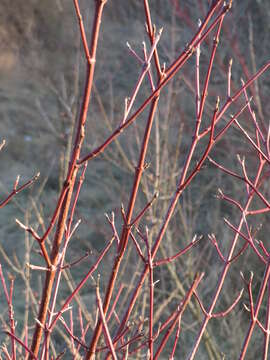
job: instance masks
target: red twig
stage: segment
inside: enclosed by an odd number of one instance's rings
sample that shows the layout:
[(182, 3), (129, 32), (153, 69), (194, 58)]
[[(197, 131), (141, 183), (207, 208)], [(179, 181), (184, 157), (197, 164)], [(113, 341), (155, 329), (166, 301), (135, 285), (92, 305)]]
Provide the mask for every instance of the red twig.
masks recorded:
[[(20, 177), (18, 176), (14, 184), (12, 192), (1, 202), (0, 203), (0, 208), (2, 208), (10, 202), (10, 201), (14, 196), (22, 191), (33, 184), (39, 177), (41, 173), (37, 173), (37, 174), (25, 183), (19, 187), (18, 186)], [(1, 147), (2, 149), (3, 144), (2, 142)]]
[[(134, 122), (134, 121), (152, 101), (159, 94), (161, 89), (168, 83), (183, 66), (186, 62), (192, 55), (194, 50), (209, 34), (221, 20), (229, 9), (226, 5), (221, 12), (205, 32), (203, 35), (201, 35), (221, 1), (218, 1), (210, 10), (200, 28), (191, 41), (187, 47), (168, 69), (164, 75), (162, 80), (155, 90), (144, 102), (132, 116), (128, 119), (109, 136), (106, 141), (90, 153), (79, 160), (78, 163), (79, 165), (95, 157), (99, 154), (103, 152), (110, 143), (126, 128)], [(241, 95), (239, 94), (237, 98)]]
[(146, 227), (146, 232), (145, 241), (147, 250), (148, 264), (147, 264), (149, 268), (149, 331), (148, 335), (149, 353), (149, 360), (153, 360), (154, 343), (153, 334), (153, 326), (154, 306), (154, 283), (153, 268), (153, 264), (151, 251), (151, 247), (149, 241), (149, 237), (148, 230)]
[(112, 315), (115, 310), (115, 308), (119, 299), (120, 295), (121, 296), (123, 288), (124, 288), (123, 284), (121, 284), (115, 299), (113, 303), (109, 313), (107, 317), (107, 322), (109, 322)]
[(174, 339), (173, 347), (169, 360), (173, 360), (179, 338), (180, 334), (181, 326), (181, 317), (179, 317), (177, 328), (175, 336), (175, 341)]
[(68, 326), (62, 317), (59, 318), (59, 319), (67, 332), (71, 338), (73, 342), (74, 341), (78, 343), (78, 345), (79, 345), (83, 347), (83, 348), (87, 350), (87, 345), (76, 336), (74, 335), (72, 331)]
[(48, 267), (48, 270), (51, 266), (51, 262), (46, 248), (45, 244), (34, 229), (32, 227), (28, 227), (23, 224), (17, 219), (15, 219), (16, 223), (23, 229), (31, 234), (36, 241), (37, 241), (39, 245), (45, 261)]
[[(211, 132), (208, 144), (206, 149), (201, 159), (196, 167), (192, 172), (190, 176), (186, 179), (188, 169), (191, 162), (192, 158), (194, 152), (199, 138), (195, 136), (198, 135), (200, 126), (200, 121), (197, 120), (194, 133), (194, 140), (191, 145), (190, 149), (188, 153), (176, 191), (172, 199), (164, 219), (162, 226), (154, 243), (152, 251), (153, 258), (156, 254), (160, 244), (174, 211), (176, 204), (184, 189), (191, 181), (200, 169), (211, 148), (213, 144), (214, 128), (216, 122), (216, 118), (218, 110), (218, 102), (212, 118), (211, 127)], [(124, 315), (124, 317), (118, 330), (119, 332), (123, 328), (129, 317), (132, 310), (141, 287), (145, 279), (148, 272), (148, 268), (146, 265), (144, 270), (135, 289), (130, 302), (127, 310)], [(211, 72), (213, 61), (213, 53), (215, 53), (218, 41), (214, 41), (211, 57), (211, 61), (209, 65), (206, 78), (206, 82), (210, 81), (209, 80), (209, 75)], [(223, 12), (217, 17), (218, 21), (214, 24), (222, 22), (226, 11), (223, 14)], [(220, 30), (220, 26), (219, 25), (216, 35), (216, 40), (218, 39)], [(196, 46), (201, 42), (200, 40), (205, 37), (203, 36), (197, 40)], [(201, 28), (205, 26), (205, 22), (204, 21)], [(200, 31), (195, 35), (200, 36)], [(175, 64), (170, 68), (174, 68)], [(209, 19), (207, 16), (207, 22)], [(212, 29), (210, 25), (209, 29)], [(201, 102), (201, 108), (203, 106)], [(205, 92), (206, 95), (206, 89)]]
[(166, 332), (155, 354), (154, 359), (155, 360), (159, 359), (159, 357), (171, 334), (174, 328), (180, 319), (182, 315), (186, 308), (186, 307), (195, 291), (198, 286), (204, 275), (205, 274), (197, 274), (182, 303), (179, 307), (179, 309), (172, 323)]
[(70, 268), (81, 263), (84, 260), (89, 257), (90, 253), (88, 252), (86, 252), (85, 255), (82, 256), (70, 263), (63, 266), (61, 266), (61, 270), (66, 270), (64, 269)]
[(133, 233), (131, 231), (130, 233), (131, 239), (132, 239), (135, 245), (137, 251), (139, 255), (143, 262), (144, 263), (146, 263), (147, 262), (143, 254), (139, 244), (136, 239)]
[(102, 302), (100, 295), (99, 288), (99, 281), (98, 279), (96, 287), (96, 291), (97, 303), (100, 314), (101, 319), (103, 327), (104, 334), (106, 342), (109, 348), (113, 359), (116, 360), (117, 360), (117, 358), (113, 343), (111, 338), (107, 324), (107, 323), (103, 309)]
[[(254, 83), (263, 73), (267, 71), (270, 66), (270, 61), (269, 61), (259, 70), (241, 87), (235, 93), (232, 97), (228, 99), (219, 112), (218, 116), (217, 117), (217, 123), (218, 123), (224, 114), (231, 105), (232, 103), (236, 101), (245, 90), (246, 89)], [(258, 149), (256, 144), (250, 139), (250, 140), (255, 148), (259, 151), (266, 160), (269, 159), (260, 151), (262, 150)], [(200, 137), (204, 137), (210, 130), (210, 127), (209, 127), (203, 131), (200, 135)]]
[[(31, 350), (31, 349), (28, 348), (24, 342), (19, 339), (16, 335), (8, 331), (5, 331), (5, 333), (11, 337), (14, 341), (18, 342), (18, 344), (20, 344), (27, 352), (27, 353), (31, 355), (34, 360), (38, 360), (38, 359)], [(10, 359), (11, 359), (13, 360), (14, 359), (10, 357)]]
[[(239, 236), (238, 232), (236, 232), (231, 245), (223, 268), (218, 280), (217, 286), (214, 293), (208, 310), (207, 311), (208, 314), (212, 314), (221, 291), (228, 271), (230, 266), (230, 260), (234, 257), (234, 252)], [(209, 321), (209, 316), (205, 316), (198, 334), (194, 345), (189, 355), (188, 359), (190, 360), (194, 359), (196, 353), (200, 343), (202, 337), (207, 325)], [(254, 183), (256, 187), (259, 182), (265, 163), (261, 161), (257, 171), (256, 178)], [(245, 213), (247, 211), (254, 195), (254, 192), (248, 195), (245, 205), (243, 209)], [(241, 216), (237, 230), (240, 231), (244, 223), (245, 216)]]
[[(159, 97), (153, 98), (142, 142), (141, 147), (139, 158), (135, 172), (133, 183), (128, 205), (126, 217), (126, 224), (130, 223), (132, 218), (135, 204), (140, 183), (142, 175), (144, 169), (145, 159), (148, 147), (150, 136), (155, 114), (156, 113)], [(118, 254), (114, 263), (110, 278), (105, 295), (103, 309), (106, 316), (112, 295), (116, 279), (121, 262), (124, 255), (131, 230), (130, 226), (124, 226), (120, 239), (120, 242), (118, 246)], [(93, 335), (90, 346), (90, 349), (86, 356), (85, 360), (89, 359), (94, 355), (101, 332), (101, 320), (99, 320)], [(152, 55), (155, 48), (153, 45), (152, 50)], [(159, 95), (159, 92), (156, 94)]]
[(158, 193), (156, 193), (153, 197), (139, 213), (135, 218), (136, 219), (132, 220), (130, 224), (127, 225), (131, 227), (137, 224), (141, 219), (149, 208), (153, 205), (154, 201), (158, 198)]
[[(76, 179), (78, 169), (76, 165), (80, 155), (82, 145), (84, 140), (85, 134), (84, 130), (91, 96), (95, 66), (97, 46), (101, 21), (105, 0), (98, 0), (96, 3), (95, 12), (92, 31), (91, 43), (89, 52), (91, 55), (91, 61), (87, 63), (87, 69), (83, 101), (79, 118), (77, 125), (77, 130), (71, 155), (68, 172), (65, 181), (62, 192), (58, 201), (58, 204), (53, 217), (54, 222), (59, 214), (58, 222), (55, 234), (50, 259), (51, 257), (52, 271), (47, 272), (45, 281), (39, 310), (38, 321), (36, 325), (32, 342), (31, 347), (32, 352), (37, 356), (39, 351), (43, 330), (41, 325), (45, 325), (49, 303), (52, 293), (53, 285), (56, 272), (56, 266), (58, 262), (59, 250), (64, 236), (67, 219), (72, 197), (73, 190)], [(85, 38), (83, 29), (81, 25), (82, 20), (78, 11), (79, 7), (78, 0), (74, 0), (74, 4), (78, 16), (83, 44)], [(45, 235), (48, 233), (49, 229), (47, 229)], [(49, 227), (53, 227), (52, 222)]]
[(211, 314), (207, 312), (200, 299), (195, 290), (194, 294), (197, 300), (204, 315), (210, 319), (213, 318), (218, 318), (227, 316), (235, 307), (237, 305), (241, 298), (243, 294), (244, 289), (242, 289), (236, 298), (231, 305), (232, 306), (229, 306), (227, 310), (217, 313), (213, 313)]
[(54, 326), (59, 318), (65, 310), (70, 303), (74, 297), (80, 290), (82, 288), (89, 278), (97, 268), (99, 264), (112, 245), (114, 238), (115, 237), (113, 237), (103, 250), (98, 258), (95, 263), (84, 277), (77, 286), (72, 293), (67, 299), (61, 309), (57, 314), (49, 327), (50, 332)]
[(194, 238), (193, 238), (191, 243), (189, 244), (183, 249), (178, 252), (174, 255), (170, 257), (163, 259), (155, 261), (153, 264), (154, 267), (169, 263), (170, 262), (177, 259), (179, 257), (183, 255), (189, 250), (195, 246), (202, 238), (202, 237), (197, 238), (196, 234)]
[[(246, 178), (241, 176), (230, 170), (226, 168), (219, 164), (211, 158), (209, 157), (208, 156), (209, 161), (219, 168), (219, 169), (228, 174), (236, 178), (245, 182), (251, 187), (253, 191), (250, 193), (254, 194), (255, 192), (258, 196), (267, 207), (269, 210), (270, 208), (270, 204), (267, 200), (261, 193), (257, 188), (258, 186), (254, 184)], [(230, 202), (234, 202), (236, 206), (236, 204), (235, 201), (230, 200)], [(229, 200), (228, 196), (227, 198), (226, 196), (226, 200)], [(245, 211), (244, 210), (240, 208), (241, 211)], [(247, 213), (251, 210), (247, 211), (244, 212)], [(221, 195), (224, 196), (224, 194)], [(237, 205), (238, 207), (240, 206), (238, 205)]]
[(232, 224), (226, 219), (224, 218), (225, 223), (238, 234), (244, 239), (247, 241), (247, 242), (252, 248), (261, 261), (265, 264), (267, 263), (267, 260), (260, 254), (255, 245), (253, 241), (251, 236), (247, 237)]
[(250, 306), (251, 316), (250, 323), (246, 336), (244, 340), (239, 358), (239, 360), (243, 360), (245, 357), (250, 340), (254, 329), (256, 324), (258, 324), (258, 316), (261, 306), (267, 285), (269, 281), (270, 273), (270, 262), (268, 258), (268, 262), (265, 268), (265, 270), (264, 274), (258, 294), (257, 300), (255, 306), (253, 306), (253, 302), (251, 290), (251, 281), (249, 282), (250, 302)]
[(15, 322), (14, 318), (13, 299), (14, 279), (13, 277), (10, 282), (10, 287), (9, 291), (8, 291), (1, 264), (0, 265), (0, 277), (5, 296), (6, 301), (8, 306), (9, 322), (10, 331), (11, 337), (12, 360), (16, 360), (16, 350), (15, 331)]
[[(155, 33), (155, 29), (152, 23), (150, 11), (149, 4), (148, 0), (144, 0), (144, 6), (146, 21), (147, 26), (147, 30), (151, 44), (153, 45), (154, 43), (156, 34)], [(155, 49), (154, 52), (154, 57), (157, 73), (157, 74), (159, 78), (162, 77), (162, 70), (160, 65), (159, 58), (157, 51), (157, 49)]]

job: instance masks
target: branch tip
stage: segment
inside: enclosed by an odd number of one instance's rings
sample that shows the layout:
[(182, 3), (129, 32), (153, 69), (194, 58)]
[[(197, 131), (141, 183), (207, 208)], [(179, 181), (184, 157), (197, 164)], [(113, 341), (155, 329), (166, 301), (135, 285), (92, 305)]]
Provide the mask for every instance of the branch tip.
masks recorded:
[(15, 221), (22, 229), (27, 230), (27, 227), (16, 218)]
[(250, 312), (250, 310), (248, 306), (244, 303), (243, 302), (243, 306), (246, 311)]
[(161, 27), (158, 32), (158, 36), (162, 36), (161, 35), (163, 31), (163, 27)]
[(144, 23), (145, 29), (147, 34), (149, 34), (149, 30), (148, 25), (146, 22)]
[(219, 110), (220, 98), (218, 95), (217, 97), (215, 109), (215, 111), (218, 111)]
[(0, 145), (0, 152), (5, 145), (6, 143), (6, 141), (4, 138), (2, 142)]

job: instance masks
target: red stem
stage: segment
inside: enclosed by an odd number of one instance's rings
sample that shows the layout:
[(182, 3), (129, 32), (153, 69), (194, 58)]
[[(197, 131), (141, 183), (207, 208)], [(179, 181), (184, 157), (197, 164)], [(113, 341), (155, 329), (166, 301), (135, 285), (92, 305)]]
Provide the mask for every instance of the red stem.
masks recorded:
[[(159, 98), (158, 97), (153, 100), (150, 111), (141, 147), (140, 155), (137, 167), (135, 172), (133, 185), (129, 201), (126, 218), (126, 222), (128, 225), (131, 221), (133, 214), (134, 207), (138, 191), (141, 178), (144, 168), (145, 158), (155, 113), (156, 111)], [(108, 310), (109, 304), (111, 299), (117, 276), (121, 262), (125, 252), (131, 229), (127, 226), (124, 225), (120, 240), (120, 243), (118, 247), (118, 253), (116, 257), (108, 284), (103, 305), (103, 309), (105, 316)], [(95, 353), (99, 338), (101, 334), (102, 325), (100, 318), (95, 329), (91, 342), (88, 353), (86, 355), (85, 360), (90, 360)]]
[(197, 274), (183, 301), (172, 323), (166, 332), (161, 342), (159, 347), (156, 352), (154, 358), (154, 360), (158, 360), (160, 355), (170, 336), (177, 323), (184, 312), (187, 306), (190, 301), (193, 294), (198, 286), (204, 275), (205, 274)]
[(106, 341), (111, 353), (113, 360), (117, 360), (117, 358), (113, 344), (109, 331), (107, 324), (107, 323), (104, 312), (103, 311), (102, 301), (100, 295), (99, 289), (99, 285), (97, 283), (96, 289), (96, 293), (98, 308), (100, 313), (100, 317), (102, 322), (104, 333)]
[(246, 335), (241, 351), (239, 358), (239, 360), (243, 360), (245, 357), (250, 340), (254, 329), (257, 322), (259, 312), (263, 299), (266, 288), (269, 281), (270, 273), (270, 258), (266, 267), (261, 285), (258, 296), (254, 311), (254, 313), (251, 317), (249, 328)]
[[(162, 88), (168, 83), (183, 66), (192, 55), (195, 48), (204, 40), (220, 21), (223, 16), (228, 10), (226, 6), (209, 27), (205, 33), (200, 37), (201, 34), (207, 25), (216, 8), (216, 5), (209, 13), (205, 19), (200, 29), (189, 44), (188, 46), (188, 50), (184, 50), (182, 53), (175, 61), (167, 70), (165, 74), (165, 77), (160, 83), (155, 90), (144, 102), (130, 118), (128, 119), (120, 126), (108, 137), (106, 141), (90, 153), (91, 154), (86, 155), (78, 161), (79, 165), (95, 157), (104, 151), (109, 144), (126, 128), (134, 122), (134, 121), (143, 111), (159, 93)], [(222, 1), (218, 1), (219, 4)]]
[(112, 238), (110, 242), (109, 242), (101, 253), (96, 262), (95, 263), (84, 277), (77, 286), (72, 293), (67, 299), (64, 304), (63, 304), (61, 309), (57, 314), (49, 327), (50, 332), (55, 325), (57, 321), (62, 314), (73, 299), (75, 295), (79, 292), (84, 285), (92, 274), (97, 268), (99, 264), (112, 245), (114, 238)]
[[(201, 339), (209, 321), (218, 299), (221, 291), (223, 287), (224, 282), (230, 266), (230, 261), (233, 257), (233, 254), (238, 240), (239, 234), (236, 232), (228, 254), (227, 259), (225, 263), (221, 273), (219, 277), (218, 283), (212, 299), (211, 303), (207, 312), (208, 315), (205, 315), (204, 319), (192, 350), (188, 358), (190, 360), (194, 359), (196, 353), (200, 343)], [(258, 169), (255, 182), (255, 186), (257, 186), (265, 163), (261, 162)], [(244, 211), (247, 211), (254, 195), (254, 191), (253, 193), (249, 194), (248, 198), (244, 207), (243, 206)], [(237, 230), (240, 232), (244, 222), (244, 216), (241, 217)]]
[[(196, 168), (189, 177), (187, 181), (185, 181), (186, 176), (197, 144), (199, 140), (198, 136), (196, 136), (199, 132), (201, 122), (199, 118), (197, 120), (194, 132), (193, 142), (192, 143), (187, 157), (184, 165), (177, 189), (174, 194), (164, 219), (162, 226), (156, 239), (152, 251), (152, 258), (154, 258), (157, 252), (164, 235), (174, 211), (176, 205), (184, 189), (187, 185), (192, 179), (199, 170), (203, 162), (206, 158), (211, 148), (213, 140), (213, 134), (214, 126), (216, 122), (216, 118), (218, 110), (217, 105), (213, 115), (212, 122), (212, 131), (207, 148), (201, 160)], [(139, 295), (141, 287), (144, 282), (147, 275), (149, 269), (147, 265), (146, 265), (139, 281), (135, 289), (128, 307), (117, 333), (121, 332), (127, 321), (135, 304), (138, 295)], [(210, 61), (205, 82), (209, 83), (210, 74), (212, 69), (213, 61), (213, 56), (212, 54), (216, 52), (216, 44), (218, 43), (214, 42)], [(219, 25), (215, 38), (218, 39), (221, 27)], [(224, 15), (222, 14), (221, 18), (220, 22), (223, 22)], [(206, 95), (207, 88), (204, 86)], [(203, 102), (200, 107), (203, 108)]]
[(37, 180), (39, 176), (39, 172), (38, 174), (34, 176), (34, 177), (18, 188), (17, 189), (18, 181), (17, 179), (14, 186), (14, 187), (11, 193), (1, 202), (0, 203), (0, 208), (2, 208), (9, 203), (12, 198), (17, 194), (33, 184), (33, 182)]
[(267, 308), (266, 323), (265, 325), (266, 331), (264, 334), (264, 351), (263, 360), (267, 360), (268, 356), (269, 343), (270, 333), (270, 282), (268, 279), (268, 283), (267, 302)]
[[(70, 162), (68, 173), (64, 185), (62, 193), (60, 197), (63, 201), (61, 208), (55, 210), (56, 215), (60, 210), (57, 228), (55, 234), (50, 259), (51, 257), (51, 271), (47, 271), (43, 290), (39, 312), (31, 346), (32, 351), (37, 357), (39, 351), (43, 330), (46, 320), (50, 300), (52, 292), (59, 252), (65, 230), (66, 223), (70, 206), (74, 185), (76, 180), (77, 170), (76, 162), (79, 158), (82, 145), (84, 138), (84, 128), (87, 117), (93, 82), (97, 45), (102, 15), (105, 1), (99, 0), (96, 3), (95, 13), (92, 32), (91, 47), (91, 62), (87, 64), (87, 72), (85, 85), (84, 98), (78, 123), (76, 136)], [(74, 0), (75, 7), (78, 12), (78, 0)], [(63, 197), (66, 188), (67, 188), (66, 193)], [(77, 14), (80, 20), (79, 14)]]

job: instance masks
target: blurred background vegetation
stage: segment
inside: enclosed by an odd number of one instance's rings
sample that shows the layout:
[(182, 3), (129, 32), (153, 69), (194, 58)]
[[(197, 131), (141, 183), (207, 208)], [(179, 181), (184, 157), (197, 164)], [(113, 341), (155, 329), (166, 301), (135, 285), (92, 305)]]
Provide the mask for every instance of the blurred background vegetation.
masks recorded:
[[(29, 224), (42, 234), (42, 228), (50, 219), (65, 173), (72, 140), (73, 129), (79, 109), (83, 87), (85, 66), (75, 12), (71, 1), (63, 0), (36, 1), (1, 0), (0, 7), (0, 136), (7, 144), (0, 154), (1, 169), (0, 188), (2, 198), (9, 191), (18, 174), (25, 180), (40, 171), (40, 180), (30, 189), (18, 195), (8, 206), (1, 210), (0, 223), (0, 260), (5, 270), (16, 276), (15, 285), (15, 313), (20, 332), (26, 315), (25, 297), (19, 296), (27, 283), (38, 294), (41, 285), (40, 274), (30, 273), (24, 265), (29, 261), (28, 249), (32, 249), (31, 262), (39, 263), (36, 246), (15, 223), (15, 217)], [(172, 311), (183, 295), (182, 291), (198, 269), (206, 272), (207, 283), (203, 290), (203, 299), (207, 303), (215, 286), (221, 263), (207, 237), (209, 233), (217, 234), (224, 252), (229, 246), (233, 233), (224, 225), (223, 216), (232, 219), (239, 215), (235, 209), (215, 198), (218, 187), (241, 200), (245, 191), (242, 187), (208, 165), (194, 181), (182, 198), (160, 252), (171, 255), (191, 241), (195, 234), (202, 235), (204, 239), (193, 252), (169, 267), (165, 266), (155, 276), (163, 280), (157, 290), (158, 308), (170, 296), (162, 315), (156, 322)], [(94, 91), (88, 119), (85, 152), (95, 147), (119, 124), (124, 110), (124, 100), (131, 92), (140, 71), (139, 65), (126, 48), (127, 41), (141, 54), (141, 42), (146, 39), (142, 1), (108, 0), (105, 9), (98, 52)], [(114, 211), (119, 229), (121, 222), (121, 202), (126, 207), (147, 112), (100, 157), (90, 162), (76, 213), (76, 219), (81, 218), (82, 222), (72, 241), (67, 257), (67, 262), (79, 257), (89, 250), (95, 255), (112, 234), (103, 214)], [(194, 59), (192, 59), (168, 87), (161, 99), (152, 142), (148, 156), (149, 167), (143, 179), (137, 210), (141, 209), (157, 190), (161, 198), (144, 220), (150, 227), (154, 238), (184, 162), (186, 151), (190, 143), (195, 118)], [(233, 57), (233, 89), (240, 87), (240, 77), (246, 78), (257, 71), (270, 57), (270, 3), (265, 1), (235, 0), (230, 14), (226, 17), (210, 87), (207, 108), (210, 115), (217, 95), (226, 97), (226, 73), (229, 59)], [(205, 16), (208, 6), (208, 0), (169, 1), (151, 0), (150, 4), (154, 24), (164, 29), (159, 46), (160, 58), (169, 65), (182, 50), (196, 29), (198, 19)], [(248, 314), (239, 306), (227, 319), (209, 324), (211, 343), (200, 348), (200, 359), (220, 359), (223, 352), (229, 360), (236, 358), (248, 323)], [(237, 153), (246, 155), (250, 172), (256, 166), (244, 140), (233, 128), (214, 150), (212, 157), (235, 170), (239, 169), (236, 158)], [(250, 251), (241, 262), (232, 266), (230, 280), (225, 288), (220, 307), (225, 309), (241, 288), (239, 270), (255, 270), (255, 282), (259, 282), (263, 269)], [(269, 74), (265, 74), (248, 93), (254, 96), (256, 116), (268, 128), (270, 110), (270, 87)], [(187, 354), (198, 327), (199, 312), (195, 304), (183, 323), (185, 347), (181, 354)], [(90, 35), (93, 10), (93, 2), (82, 0), (80, 7)], [(257, 235), (266, 241), (270, 230), (266, 216), (262, 216), (254, 226), (262, 224)], [(75, 283), (89, 266), (88, 259), (66, 276)], [(92, 290), (90, 285), (82, 291), (86, 317), (90, 315), (93, 303), (88, 294)], [(202, 75), (206, 68), (212, 40), (209, 36), (209, 43), (202, 46), (201, 63)], [(138, 105), (150, 90), (146, 81), (137, 99)], [(261, 347), (261, 337), (259, 342), (254, 342), (249, 358), (253, 359)], [(110, 268), (110, 258), (102, 266), (104, 284)], [(130, 280), (123, 272), (120, 281), (125, 284), (128, 297)], [(30, 295), (28, 306), (34, 314), (37, 306)], [(127, 260), (123, 267), (130, 266), (136, 275), (136, 265)], [(69, 292), (68, 286), (63, 285), (63, 299)], [(7, 315), (3, 309), (1, 317), (4, 323)], [(1, 299), (1, 308), (7, 308)]]

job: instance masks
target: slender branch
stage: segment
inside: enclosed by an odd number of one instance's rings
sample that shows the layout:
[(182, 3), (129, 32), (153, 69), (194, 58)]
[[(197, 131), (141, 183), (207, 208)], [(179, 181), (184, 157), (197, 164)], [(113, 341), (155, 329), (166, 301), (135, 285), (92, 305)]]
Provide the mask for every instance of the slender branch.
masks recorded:
[(195, 246), (202, 238), (203, 237), (198, 237), (198, 239), (196, 235), (195, 235), (191, 243), (186, 246), (186, 247), (178, 252), (174, 255), (167, 258), (155, 261), (153, 264), (154, 267), (159, 266), (165, 264), (166, 264), (175, 260), (179, 257), (183, 255), (189, 250)]
[[(58, 261), (59, 251), (65, 231), (65, 227), (71, 202), (73, 190), (76, 179), (78, 169), (76, 165), (79, 158), (85, 135), (84, 129), (86, 121), (91, 96), (95, 66), (97, 46), (101, 21), (105, 0), (98, 0), (96, 3), (93, 25), (90, 49), (91, 58), (91, 62), (87, 64), (87, 69), (83, 102), (81, 108), (80, 116), (78, 122), (76, 136), (74, 142), (73, 150), (71, 155), (68, 172), (64, 184), (59, 200), (62, 206), (55, 210), (55, 217), (59, 212), (59, 217), (50, 258), (52, 266), (51, 267), (52, 271), (47, 272), (42, 295), (38, 318), (35, 329), (31, 346), (32, 352), (37, 356), (39, 351), (43, 330), (41, 325), (45, 326), (49, 303), (52, 293), (53, 285), (56, 272), (56, 265)], [(78, 8), (78, 0), (74, 0), (75, 8)], [(81, 33), (82, 38), (83, 40), (85, 34)], [(82, 27), (79, 28), (83, 31)]]
[[(233, 258), (239, 235), (236, 231), (225, 262), (223, 268), (219, 277), (217, 285), (215, 290), (208, 310), (207, 311), (208, 314), (212, 314), (215, 307), (221, 291), (227, 274), (229, 270), (230, 264), (230, 260)], [(209, 321), (209, 317), (205, 316), (202, 323), (194, 344), (192, 349), (188, 357), (189, 360), (193, 360), (198, 348), (202, 337), (204, 332), (205, 331)], [(261, 161), (257, 170), (256, 177), (254, 184), (257, 186), (259, 182), (265, 163)], [(254, 192), (248, 195), (245, 205), (243, 208), (245, 213), (247, 211), (254, 196)], [(244, 223), (245, 216), (242, 215), (239, 221), (238, 225), (237, 230), (240, 231)]]
[[(156, 97), (153, 101), (150, 110), (143, 138), (138, 162), (134, 176), (133, 184), (130, 196), (129, 201), (126, 217), (126, 224), (130, 223), (132, 218), (136, 199), (142, 175), (144, 168), (145, 159), (148, 147), (150, 136), (155, 114), (156, 113), (159, 97)], [(118, 273), (120, 265), (124, 255), (130, 234), (131, 230), (130, 226), (124, 226), (122, 232), (120, 239), (120, 242), (118, 246), (118, 253), (114, 263), (109, 282), (107, 288), (103, 305), (103, 309), (105, 316), (106, 316), (114, 287), (115, 283)], [(94, 356), (98, 341), (101, 334), (102, 326), (101, 320), (99, 320), (94, 332), (91, 342), (89, 347), (90, 349), (85, 358), (85, 360), (89, 360), (93, 356)]]
[(174, 328), (175, 327), (186, 308), (192, 296), (195, 292), (198, 286), (204, 275), (205, 274), (197, 274), (184, 299), (182, 303), (179, 307), (179, 309), (172, 323), (166, 332), (155, 354), (154, 359), (155, 360), (159, 359), (159, 357), (171, 334)]
[[(37, 173), (37, 174), (25, 183), (22, 185), (18, 187), (20, 176), (18, 176), (14, 184), (12, 192), (3, 200), (0, 203), (0, 208), (2, 208), (10, 202), (10, 201), (14, 196), (22, 191), (33, 184), (39, 177), (41, 173)], [(1, 147), (2, 149), (3, 144), (2, 142)]]
[(84, 285), (87, 281), (89, 278), (97, 268), (99, 264), (106, 254), (110, 248), (114, 240), (114, 236), (103, 250), (93, 266), (90, 269), (84, 277), (73, 291), (71, 295), (69, 296), (62, 306), (60, 312), (59, 310), (57, 314), (55, 317), (49, 327), (50, 332), (54, 326), (59, 318), (76, 295)]
[(109, 331), (107, 323), (104, 312), (103, 311), (102, 301), (100, 296), (99, 287), (99, 281), (98, 279), (96, 287), (96, 291), (97, 303), (100, 314), (101, 320), (103, 325), (104, 333), (106, 341), (111, 353), (113, 359), (116, 360), (117, 360), (117, 358), (114, 347), (112, 341)]
[[(95, 157), (104, 151), (109, 144), (126, 128), (134, 122), (135, 120), (160, 92), (160, 91), (175, 75), (183, 66), (192, 55), (194, 50), (209, 34), (221, 20), (229, 9), (225, 6), (222, 11), (213, 22), (209, 27), (206, 32), (202, 35), (201, 34), (207, 25), (216, 9), (221, 2), (222, 1), (218, 1), (215, 5), (207, 15), (199, 30), (191, 41), (187, 47), (181, 54), (167, 70), (163, 79), (152, 94), (148, 97), (135, 113), (120, 126), (108, 137), (106, 141), (90, 153), (79, 160), (78, 163), (80, 165), (84, 162), (89, 160)], [(239, 93), (238, 97), (241, 95)]]
[(28, 353), (31, 355), (34, 360), (38, 360), (38, 359), (31, 350), (31, 349), (28, 348), (23, 341), (22, 341), (14, 334), (8, 331), (6, 331), (4, 332), (8, 335), (24, 348), (27, 352)]

